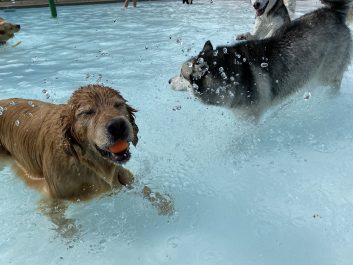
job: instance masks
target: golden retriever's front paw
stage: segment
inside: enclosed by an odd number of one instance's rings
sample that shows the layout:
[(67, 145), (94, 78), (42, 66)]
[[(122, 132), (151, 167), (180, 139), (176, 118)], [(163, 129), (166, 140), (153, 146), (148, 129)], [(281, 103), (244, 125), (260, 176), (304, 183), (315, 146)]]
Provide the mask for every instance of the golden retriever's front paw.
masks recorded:
[(143, 189), (143, 195), (153, 206), (157, 208), (159, 214), (161, 215), (165, 215), (169, 216), (175, 213), (174, 203), (172, 199), (169, 195), (162, 194), (158, 192), (152, 192), (152, 191), (149, 187), (145, 186)]
[(134, 182), (135, 179), (133, 174), (127, 169), (122, 167), (121, 167), (117, 169), (116, 170), (116, 174), (113, 180), (112, 186), (114, 187), (112, 188), (121, 187), (121, 185), (130, 187)]

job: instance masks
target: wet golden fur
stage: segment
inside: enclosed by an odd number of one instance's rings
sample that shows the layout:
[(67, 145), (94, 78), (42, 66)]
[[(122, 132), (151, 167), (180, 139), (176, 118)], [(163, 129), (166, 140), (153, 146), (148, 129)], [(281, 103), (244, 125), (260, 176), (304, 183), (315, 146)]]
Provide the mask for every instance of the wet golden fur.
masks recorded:
[(20, 25), (16, 25), (8, 22), (6, 21), (2, 18), (0, 18), (0, 45), (2, 44), (6, 44), (6, 43), (9, 39), (14, 37), (14, 33), (18, 32), (20, 29)]
[(134, 110), (119, 93), (111, 88), (98, 85), (88, 85), (75, 91), (67, 104), (52, 104), (34, 100), (16, 98), (0, 100), (0, 154), (9, 156), (15, 161), (25, 174), (25, 179), (27, 183), (40, 189), (52, 198), (65, 199), (84, 199), (126, 185), (130, 185), (133, 181), (133, 176), (128, 170), (104, 157), (99, 153), (95, 146), (101, 146), (111, 144), (106, 132), (106, 125), (109, 121), (118, 117), (127, 121), (129, 132), (128, 140), (136, 146), (138, 129), (135, 123)]

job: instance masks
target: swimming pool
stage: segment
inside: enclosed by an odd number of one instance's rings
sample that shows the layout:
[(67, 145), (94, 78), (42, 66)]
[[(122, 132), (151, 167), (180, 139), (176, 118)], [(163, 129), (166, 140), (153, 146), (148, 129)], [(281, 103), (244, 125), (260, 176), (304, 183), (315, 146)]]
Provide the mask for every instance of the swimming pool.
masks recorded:
[[(263, 120), (257, 125), (236, 119), (228, 110), (203, 105), (186, 93), (178, 93), (169, 88), (168, 79), (178, 73), (181, 62), (200, 50), (208, 38), (216, 45), (233, 42), (233, 35), (248, 31), (253, 24), (253, 12), (247, 1), (215, 0), (211, 1), (197, 1), (191, 6), (182, 5), (181, 1), (139, 2), (137, 8), (122, 9), (122, 4), (58, 7), (58, 20), (51, 19), (49, 9), (24, 9), (9, 13), (0, 10), (0, 17), (21, 24), (21, 31), (10, 44), (23, 41), (17, 48), (0, 47), (0, 98), (17, 97), (33, 98), (58, 103), (65, 102), (75, 88), (90, 83), (103, 83), (120, 90), (129, 103), (138, 109), (137, 122), (140, 128), (140, 140), (127, 167), (136, 174), (137, 181), (174, 198), (176, 213), (171, 216), (160, 216), (148, 202), (128, 191), (83, 203), (72, 204), (67, 211), (67, 218), (74, 219), (80, 230), (79, 236), (72, 239), (61, 238), (49, 220), (36, 210), (40, 195), (26, 186), (6, 167), (0, 170), (0, 264), (163, 264), (228, 265), (351, 264), (353, 243), (353, 180), (352, 176), (353, 146), (353, 114), (352, 67), (345, 73), (340, 94), (335, 97), (328, 96), (326, 90), (307, 87), (281, 105), (267, 112)], [(319, 6), (319, 2), (298, 1), (299, 14)], [(308, 100), (303, 97), (308, 90), (312, 94)]]

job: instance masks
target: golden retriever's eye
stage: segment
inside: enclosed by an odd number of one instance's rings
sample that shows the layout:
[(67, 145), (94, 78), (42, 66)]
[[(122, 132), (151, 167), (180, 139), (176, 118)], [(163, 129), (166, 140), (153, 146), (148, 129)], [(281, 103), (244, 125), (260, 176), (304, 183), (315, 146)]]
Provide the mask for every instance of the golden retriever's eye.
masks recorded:
[(78, 116), (90, 116), (94, 114), (95, 114), (95, 110), (93, 109), (86, 109), (88, 110), (83, 110), (78, 113)]
[(125, 103), (123, 102), (116, 102), (114, 105), (115, 108), (119, 108), (123, 106), (124, 106)]

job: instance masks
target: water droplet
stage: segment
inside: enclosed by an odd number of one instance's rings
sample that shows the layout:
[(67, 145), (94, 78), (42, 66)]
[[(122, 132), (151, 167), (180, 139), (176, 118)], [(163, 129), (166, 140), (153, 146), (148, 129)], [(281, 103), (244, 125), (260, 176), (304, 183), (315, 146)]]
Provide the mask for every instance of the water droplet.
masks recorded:
[(279, 80), (275, 80), (275, 81), (278, 85), (279, 81)]
[(218, 50), (216, 50), (213, 52), (213, 56), (217, 56), (218, 54)]
[(16, 126), (19, 126), (20, 122), (19, 120), (16, 120), (15, 123)]
[(261, 67), (264, 68), (268, 67), (268, 63), (263, 62), (262, 64), (261, 62)]
[(201, 56), (199, 59), (198, 57), (197, 63), (199, 64), (203, 64), (204, 62), (204, 60)]
[(243, 58), (243, 62), (246, 62), (246, 58)]
[(45, 89), (43, 89), (42, 92), (46, 97), (46, 99), (49, 99), (50, 97), (49, 92)]
[(180, 242), (179, 238), (175, 237), (171, 237), (169, 238), (168, 238), (167, 242), (169, 246), (173, 248), (177, 248)]
[(219, 67), (219, 71), (220, 73), (224, 72), (224, 68), (223, 67)]
[(213, 65), (216, 65), (218, 63), (215, 61), (214, 60)]
[(311, 93), (309, 92), (305, 92), (304, 95), (304, 100), (309, 100), (311, 97)]
[(10, 104), (11, 106), (15, 106), (17, 104), (13, 101), (11, 101)]
[(233, 82), (235, 79), (232, 75), (230, 78), (230, 82), (231, 80)]
[(174, 111), (181, 110), (181, 105), (178, 105), (174, 107), (171, 109)]
[(28, 101), (28, 105), (32, 107), (35, 107), (34, 103), (32, 101)]
[(227, 48), (223, 48), (223, 53), (226, 54), (227, 54)]
[(221, 76), (223, 79), (227, 79), (227, 75), (223, 72), (222, 71)]
[(190, 62), (187, 63), (187, 64), (189, 68), (192, 68), (193, 64)]

